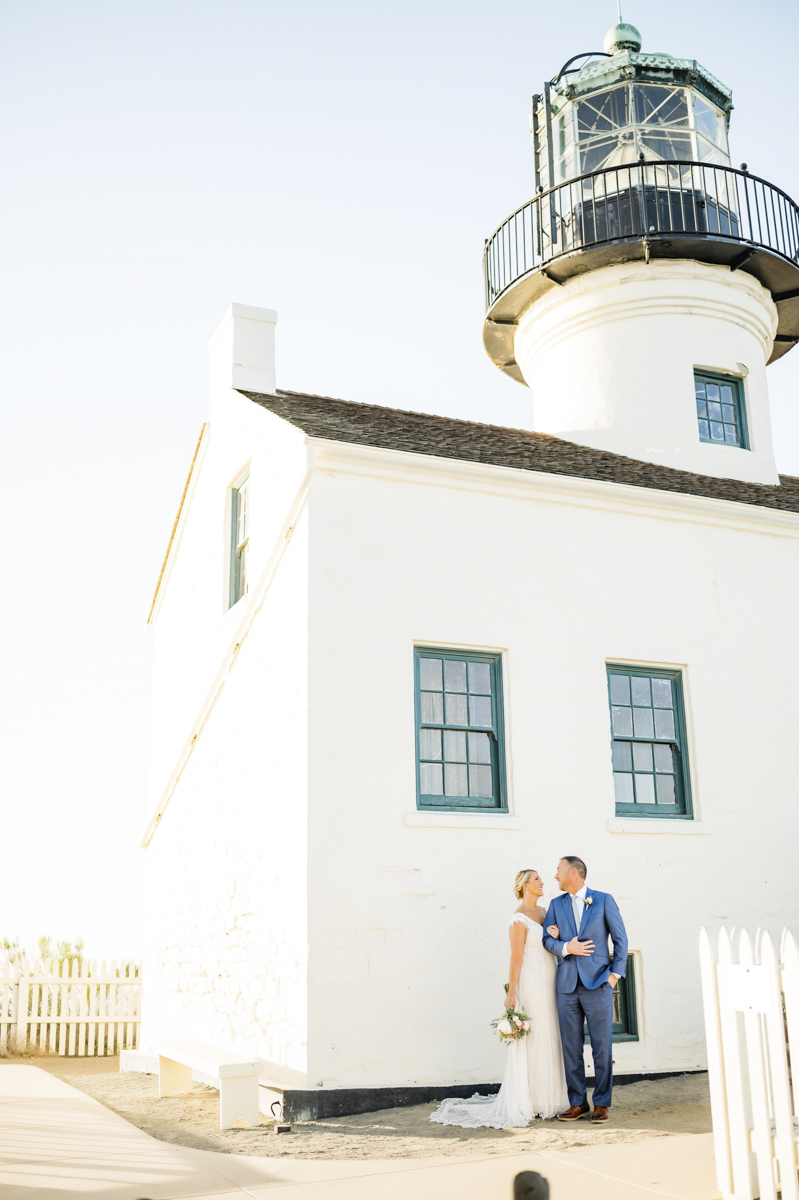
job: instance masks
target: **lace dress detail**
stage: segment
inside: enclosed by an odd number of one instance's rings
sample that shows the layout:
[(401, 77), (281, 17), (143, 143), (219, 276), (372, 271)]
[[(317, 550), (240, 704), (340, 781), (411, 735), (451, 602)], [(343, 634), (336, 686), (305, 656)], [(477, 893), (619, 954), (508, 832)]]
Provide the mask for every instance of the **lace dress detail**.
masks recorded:
[(553, 1118), (569, 1107), (561, 1045), (555, 988), (556, 961), (542, 946), (543, 928), (535, 921), (518, 912), (513, 914), (510, 923), (522, 922), (527, 928), (522, 965), (517, 993), (517, 1006), (529, 1015), (531, 1023), (529, 1035), (507, 1047), (507, 1060), (500, 1091), (495, 1095), (445, 1099), (429, 1119), (434, 1122), (468, 1128), (526, 1127), (535, 1117)]

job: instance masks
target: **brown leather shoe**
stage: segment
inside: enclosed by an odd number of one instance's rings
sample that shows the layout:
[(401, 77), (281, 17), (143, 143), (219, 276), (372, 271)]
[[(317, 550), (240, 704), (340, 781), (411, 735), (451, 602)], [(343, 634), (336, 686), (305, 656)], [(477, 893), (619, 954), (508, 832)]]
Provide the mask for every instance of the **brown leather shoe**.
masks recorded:
[(557, 1120), (566, 1121), (573, 1121), (581, 1118), (590, 1112), (590, 1106), (587, 1104), (580, 1106), (572, 1106), (558, 1116)]
[(596, 1105), (593, 1112), (591, 1123), (601, 1123), (609, 1121), (609, 1113), (608, 1108), (604, 1106)]

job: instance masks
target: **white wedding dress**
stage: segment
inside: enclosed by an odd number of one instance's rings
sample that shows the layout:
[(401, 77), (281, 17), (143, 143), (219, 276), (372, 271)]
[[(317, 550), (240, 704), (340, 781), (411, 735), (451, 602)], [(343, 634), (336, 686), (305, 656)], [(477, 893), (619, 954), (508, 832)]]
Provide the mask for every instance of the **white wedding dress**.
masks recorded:
[(508, 1056), (501, 1087), (497, 1095), (445, 1099), (430, 1117), (430, 1121), (467, 1128), (526, 1127), (535, 1117), (552, 1118), (569, 1108), (561, 1046), (555, 989), (556, 961), (544, 948), (542, 940), (543, 930), (537, 922), (517, 911), (509, 923), (522, 922), (527, 928), (523, 959), (517, 992), (517, 1007), (528, 1014), (531, 1021), (529, 1035), (507, 1046)]

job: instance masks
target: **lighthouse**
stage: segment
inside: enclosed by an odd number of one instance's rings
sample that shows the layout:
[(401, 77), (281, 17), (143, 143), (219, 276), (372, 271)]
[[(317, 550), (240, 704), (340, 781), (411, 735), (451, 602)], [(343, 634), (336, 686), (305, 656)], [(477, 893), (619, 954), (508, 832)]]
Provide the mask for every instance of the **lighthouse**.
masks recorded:
[(594, 886), (617, 898), (630, 938), (626, 975), (613, 992), (613, 1056), (616, 1084), (704, 1070), (703, 1001), (695, 947), (700, 928), (781, 930), (797, 913), (799, 662), (799, 478), (776, 474), (769, 416), (767, 370), (799, 337), (799, 220), (793, 200), (730, 157), (731, 91), (695, 60), (642, 52), (638, 29), (618, 23), (598, 52), (569, 60), (533, 97), (531, 196), (485, 243), (485, 347), (500, 370), (532, 390), (534, 429), (475, 422), (383, 405), (378, 380), (370, 404), (286, 389), (275, 374), (275, 309), (232, 303), (210, 343), (210, 406), (180, 496), (150, 612), (155, 644), (152, 810), (141, 844), (148, 850), (148, 984), (141, 1046), (123, 1051), (122, 1070), (157, 1071), (161, 1041), (188, 1038), (261, 1063), (261, 1111), (307, 1121), (496, 1090), (506, 1062), (488, 1024), (503, 1002), (514, 872), (531, 866), (549, 880), (563, 853), (580, 854)]
[(731, 163), (729, 141), (732, 91), (695, 60), (642, 51), (641, 33), (622, 21), (606, 34), (603, 52), (575, 55), (532, 99), (534, 197), (509, 216), (486, 242), (484, 260), (486, 299), (484, 345), (501, 371), (532, 389), (535, 430), (619, 455), (710, 476), (778, 485), (769, 412), (767, 367), (799, 341), (799, 209), (780, 188)]

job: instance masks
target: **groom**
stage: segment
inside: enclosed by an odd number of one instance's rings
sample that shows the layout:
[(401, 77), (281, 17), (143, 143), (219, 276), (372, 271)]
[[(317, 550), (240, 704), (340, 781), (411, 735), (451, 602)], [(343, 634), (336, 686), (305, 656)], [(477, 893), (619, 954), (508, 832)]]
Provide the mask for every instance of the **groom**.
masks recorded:
[[(626, 931), (616, 902), (609, 894), (591, 890), (585, 886), (587, 867), (577, 856), (566, 856), (560, 860), (555, 877), (563, 894), (550, 903), (545, 922), (544, 947), (558, 959), (556, 982), (559, 1021), (570, 1108), (559, 1116), (559, 1120), (578, 1120), (591, 1110), (587, 1100), (583, 1052), (584, 1042), (584, 1023), (587, 1022), (595, 1069), (594, 1109), (592, 1123), (607, 1122), (612, 1093), (612, 1026), (613, 990), (619, 978), (625, 975), (628, 945)], [(559, 938), (551, 935), (548, 927), (558, 925)], [(613, 942), (613, 961), (609, 953), (608, 937)]]

